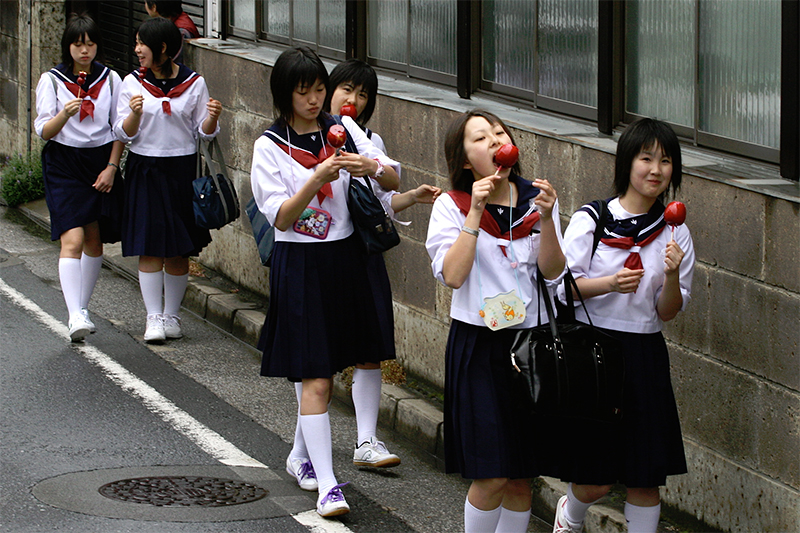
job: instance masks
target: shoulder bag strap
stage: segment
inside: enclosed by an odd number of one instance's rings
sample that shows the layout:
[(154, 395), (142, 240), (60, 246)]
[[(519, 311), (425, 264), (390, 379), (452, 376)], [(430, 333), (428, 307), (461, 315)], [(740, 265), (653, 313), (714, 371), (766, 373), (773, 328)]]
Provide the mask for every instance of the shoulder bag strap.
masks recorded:
[(592, 256), (593, 256), (596, 250), (599, 243), (603, 236), (605, 226), (608, 210), (608, 205), (605, 200), (601, 199), (599, 202), (600, 211), (599, 209), (598, 219), (593, 237)]

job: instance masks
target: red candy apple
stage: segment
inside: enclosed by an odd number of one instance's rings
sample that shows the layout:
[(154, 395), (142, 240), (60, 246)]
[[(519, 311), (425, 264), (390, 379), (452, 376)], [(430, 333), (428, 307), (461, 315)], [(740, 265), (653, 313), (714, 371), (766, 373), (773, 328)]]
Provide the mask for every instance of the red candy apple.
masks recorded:
[(685, 222), (686, 214), (686, 207), (682, 202), (674, 201), (667, 205), (664, 212), (664, 216), (666, 223), (673, 227), (681, 225)]
[(336, 149), (336, 155), (339, 155), (340, 149), (345, 144), (347, 137), (345, 129), (342, 125), (335, 125), (331, 126), (327, 134), (327, 141), (330, 145)]
[(518, 148), (512, 144), (503, 144), (497, 151), (494, 156), (494, 162), (499, 167), (497, 172), (504, 168), (511, 168), (517, 163), (519, 152)]
[(346, 104), (341, 107), (340, 111), (340, 115), (344, 116), (348, 116), (354, 120), (357, 118), (357, 110), (355, 106), (350, 104)]

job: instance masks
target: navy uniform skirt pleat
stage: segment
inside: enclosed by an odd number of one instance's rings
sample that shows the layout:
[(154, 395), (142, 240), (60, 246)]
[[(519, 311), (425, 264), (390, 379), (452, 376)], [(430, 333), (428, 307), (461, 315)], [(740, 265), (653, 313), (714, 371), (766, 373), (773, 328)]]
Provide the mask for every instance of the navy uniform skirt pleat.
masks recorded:
[(84, 226), (96, 221), (99, 223), (102, 242), (109, 243), (120, 241), (119, 232), (124, 191), (124, 183), (118, 171), (111, 192), (102, 193), (92, 187), (100, 173), (106, 169), (111, 153), (112, 143), (92, 148), (76, 148), (49, 141), (42, 152), (42, 166), (45, 189), (46, 201), (50, 215), (51, 231), (51, 240), (58, 240), (63, 233), (71, 229)]
[(394, 320), (391, 287), (383, 256), (382, 254), (372, 254), (367, 257), (367, 268), (369, 283), (374, 298), (381, 339), (383, 346), (381, 359), (371, 354), (364, 354), (365, 359), (360, 363), (378, 363), (383, 360), (395, 359), (395, 353)]
[(315, 243), (276, 242), (273, 251), (270, 275), (270, 304), (258, 347), (263, 352), (261, 374), (265, 376), (286, 377), (295, 380), (306, 378), (328, 378), (347, 367), (360, 362), (386, 360), (385, 345), (381, 337), (381, 329), (367, 270), (367, 257), (361, 250), (362, 245), (357, 236), (352, 235), (344, 240)]
[(535, 435), (530, 416), (514, 402), (511, 396), (512, 369), (509, 357), (510, 349), (518, 330), (507, 329), (495, 331), (453, 320), (447, 344), (444, 424), (445, 464), (447, 473), (459, 473), (467, 479), (508, 478), (516, 479), (540, 476), (539, 459), (531, 450)]
[(126, 195), (122, 231), (122, 250), (124, 256), (185, 257), (197, 255), (211, 240), (210, 231), (196, 226), (194, 219), (192, 182), (196, 176), (196, 154), (172, 157), (152, 157), (129, 153), (126, 165)]
[(669, 357), (665, 341), (661, 333), (641, 334), (602, 330), (621, 340), (624, 350), (626, 369), (622, 426), (618, 427), (596, 423), (576, 422), (568, 438), (560, 439), (559, 478), (581, 484), (605, 485), (617, 483), (636, 488), (647, 488), (665, 485), (667, 476), (687, 473), (687, 468), (678, 413), (670, 378)]

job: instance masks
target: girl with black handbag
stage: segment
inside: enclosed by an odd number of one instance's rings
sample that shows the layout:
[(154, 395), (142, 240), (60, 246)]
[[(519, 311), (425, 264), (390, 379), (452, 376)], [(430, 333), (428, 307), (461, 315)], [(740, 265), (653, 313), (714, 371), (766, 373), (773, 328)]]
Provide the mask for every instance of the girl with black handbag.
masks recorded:
[(120, 140), (130, 143), (125, 182), (126, 200), (123, 215), (122, 250), (124, 256), (138, 256), (139, 283), (147, 313), (144, 341), (151, 343), (182, 337), (183, 333), (179, 312), (188, 282), (189, 257), (198, 254), (212, 240), (209, 231), (195, 225), (192, 182), (196, 177), (197, 139), (212, 140), (219, 132), (218, 119), (222, 110), (221, 102), (210, 98), (204, 78), (185, 66), (172, 61), (182, 45), (182, 36), (170, 19), (153, 18), (143, 22), (138, 29), (135, 48), (141, 67), (124, 78), (118, 105), (115, 132)]
[[(669, 357), (661, 331), (663, 323), (670, 320), (686, 307), (690, 297), (695, 255), (691, 235), (685, 225), (666, 228), (663, 200), (669, 190), (674, 194), (680, 186), (682, 174), (680, 145), (674, 132), (666, 123), (646, 118), (636, 122), (626, 129), (618, 142), (614, 181), (615, 197), (609, 199), (602, 237), (593, 254), (593, 241), (600, 211), (598, 201), (585, 205), (572, 217), (564, 238), (568, 262), (594, 324), (620, 341), (624, 348), (625, 376), (622, 427), (588, 423), (564, 430), (568, 433), (560, 442), (559, 477), (571, 483), (567, 494), (557, 504), (554, 533), (581, 532), (587, 509), (608, 492), (612, 484), (620, 483), (628, 487), (625, 513), (629, 531), (655, 533), (660, 513), (659, 486), (665, 485), (667, 476), (685, 473), (687, 469), (677, 409), (670, 380)], [(576, 307), (576, 319), (587, 322), (586, 315), (581, 307)]]
[(526, 532), (531, 508), (531, 478), (541, 475), (542, 459), (530, 451), (534, 438), (530, 420), (515, 409), (512, 393), (512, 370), (507, 358), (517, 330), (548, 322), (546, 314), (538, 313), (537, 266), (545, 276), (548, 287), (554, 290), (566, 271), (561, 239), (556, 189), (546, 180), (525, 181), (516, 162), (509, 168), (497, 168), (493, 158), (502, 145), (515, 142), (501, 119), (483, 110), (473, 110), (457, 117), (446, 134), (445, 149), (452, 190), (434, 203), (426, 244), (432, 263), (433, 275), (445, 285), (454, 289), (450, 313), (452, 319), (446, 354), (445, 405), (445, 470), (473, 480), (465, 502), (464, 525), (465, 532)]
[[(319, 57), (305, 46), (284, 51), (274, 64), (270, 84), (277, 119), (254, 144), (251, 184), (257, 206), (275, 228), (270, 279), (270, 305), (258, 346), (263, 352), (261, 375), (303, 381), (300, 396), (300, 426), (308, 457), (287, 459), (287, 470), (299, 480), (301, 488), (318, 491), (317, 513), (328, 518), (349, 512), (349, 506), (333, 471), (330, 422), (327, 409), (332, 393), (332, 375), (359, 362), (379, 362), (389, 357), (381, 333), (367, 271), (367, 256), (353, 226), (347, 205), (349, 176), (373, 176), (380, 170), (398, 180), (400, 165), (380, 152), (349, 116), (338, 121), (322, 111), (327, 90), (328, 74)], [(327, 132), (335, 126), (345, 127), (347, 140), (340, 155), (326, 142)]]

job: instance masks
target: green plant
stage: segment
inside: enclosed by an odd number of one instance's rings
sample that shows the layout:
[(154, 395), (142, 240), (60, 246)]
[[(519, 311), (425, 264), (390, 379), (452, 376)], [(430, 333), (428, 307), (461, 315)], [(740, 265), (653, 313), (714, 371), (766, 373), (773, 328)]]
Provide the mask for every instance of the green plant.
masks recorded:
[(42, 173), (41, 159), (39, 150), (32, 150), (28, 155), (16, 154), (7, 158), (0, 170), (0, 192), (8, 206), (14, 207), (20, 204), (41, 198), (45, 195)]

